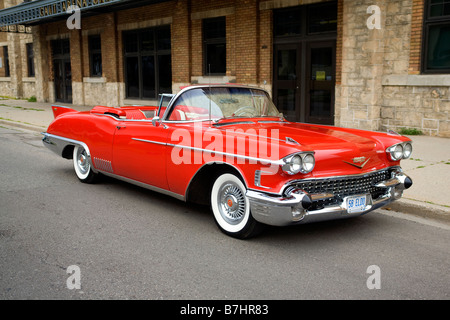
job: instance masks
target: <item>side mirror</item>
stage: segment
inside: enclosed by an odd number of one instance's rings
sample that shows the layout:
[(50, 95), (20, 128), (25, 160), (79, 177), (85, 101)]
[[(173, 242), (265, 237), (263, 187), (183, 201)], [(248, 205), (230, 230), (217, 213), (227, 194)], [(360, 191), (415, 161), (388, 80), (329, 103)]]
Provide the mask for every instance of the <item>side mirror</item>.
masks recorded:
[(159, 127), (160, 121), (160, 117), (158, 116), (154, 116), (156, 117), (152, 118), (152, 122), (153, 126), (157, 127), (158, 125)]

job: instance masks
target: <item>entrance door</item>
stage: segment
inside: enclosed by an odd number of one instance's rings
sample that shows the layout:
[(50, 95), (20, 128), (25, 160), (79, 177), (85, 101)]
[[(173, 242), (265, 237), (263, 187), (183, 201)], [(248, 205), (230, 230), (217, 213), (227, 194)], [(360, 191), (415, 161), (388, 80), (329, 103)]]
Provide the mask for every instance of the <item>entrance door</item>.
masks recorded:
[(61, 102), (72, 103), (72, 83), (71, 66), (70, 59), (55, 59), (53, 63), (54, 67), (54, 72), (55, 94), (55, 101)]
[(274, 101), (280, 112), (282, 112), (285, 118), (291, 121), (299, 121), (300, 117), (300, 105), (301, 68), (301, 44), (284, 44), (275, 46), (274, 55)]
[(337, 21), (337, 1), (329, 1), (321, 3), (317, 3), (274, 10), (273, 21), (274, 50), (273, 71), (273, 94), (274, 102), (287, 119), (291, 121), (324, 124), (334, 124), (335, 57), (336, 53)]
[(280, 44), (275, 46), (274, 53), (274, 101), (280, 112), (282, 112), (285, 118), (290, 121), (323, 124), (334, 124), (334, 104), (335, 72), (335, 41), (328, 41), (326, 42), (300, 42), (296, 44)]
[(318, 42), (307, 44), (307, 50), (306, 90), (306, 100), (305, 121), (309, 123), (328, 124), (334, 124), (335, 70), (335, 42)]
[(70, 55), (70, 39), (62, 39), (60, 40), (53, 40), (51, 43), (52, 48), (53, 64), (54, 79), (55, 95), (55, 100), (58, 102), (72, 103), (72, 77)]

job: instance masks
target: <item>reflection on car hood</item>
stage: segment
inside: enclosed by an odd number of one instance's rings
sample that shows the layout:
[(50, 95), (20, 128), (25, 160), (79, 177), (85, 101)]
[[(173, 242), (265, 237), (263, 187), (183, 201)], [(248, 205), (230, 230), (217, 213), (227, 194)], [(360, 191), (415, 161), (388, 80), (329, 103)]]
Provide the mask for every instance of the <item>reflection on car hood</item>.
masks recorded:
[(230, 124), (220, 130), (235, 130), (236, 134), (252, 136), (252, 133), (261, 134), (261, 130), (267, 130), (267, 140), (273, 143), (279, 143), (280, 158), (299, 151), (312, 151), (315, 153), (316, 165), (313, 175), (317, 176), (334, 174), (338, 175), (343, 173), (348, 174), (356, 174), (380, 169), (388, 165), (384, 147), (380, 141), (373, 136), (379, 134), (367, 131), (319, 125), (276, 121), (261, 121), (253, 120), (252, 124), (246, 125), (241, 122), (234, 125)]

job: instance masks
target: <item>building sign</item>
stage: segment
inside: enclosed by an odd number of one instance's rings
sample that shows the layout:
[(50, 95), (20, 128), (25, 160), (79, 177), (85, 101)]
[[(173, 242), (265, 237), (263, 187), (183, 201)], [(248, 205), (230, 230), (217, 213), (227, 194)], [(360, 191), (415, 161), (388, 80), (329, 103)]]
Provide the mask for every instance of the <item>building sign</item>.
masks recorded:
[(31, 27), (28, 27), (24, 25), (7, 25), (9, 26), (4, 26), (0, 27), (0, 32), (21, 33), (32, 33), (32, 31)]
[(113, 4), (121, 2), (127, 2), (130, 0), (46, 0), (42, 1), (35, 1), (29, 2), (16, 6), (0, 10), (0, 27), (6, 27), (4, 26), (25, 24), (28, 22), (34, 22), (42, 19), (59, 16), (67, 14), (67, 9), (71, 6), (77, 6), (81, 11)]

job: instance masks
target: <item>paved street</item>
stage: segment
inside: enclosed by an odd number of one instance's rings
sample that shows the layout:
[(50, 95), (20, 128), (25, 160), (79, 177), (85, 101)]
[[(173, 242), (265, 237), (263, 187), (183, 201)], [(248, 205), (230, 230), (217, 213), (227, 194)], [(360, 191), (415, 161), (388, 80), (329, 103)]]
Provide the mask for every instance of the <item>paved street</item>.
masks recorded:
[[(248, 241), (232, 239), (219, 232), (208, 208), (192, 205), (112, 179), (105, 179), (97, 185), (87, 185), (79, 183), (68, 160), (61, 159), (43, 147), (40, 135), (0, 127), (0, 292), (0, 299), (276, 299), (450, 299), (450, 226), (382, 210), (355, 219), (284, 228), (270, 228), (259, 237)], [(68, 290), (66, 283), (69, 276), (66, 269), (74, 265), (79, 267), (81, 278), (81, 289)], [(379, 266), (381, 288), (369, 290), (367, 286), (368, 266)]]

